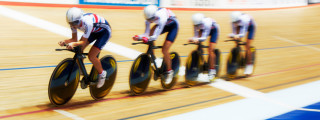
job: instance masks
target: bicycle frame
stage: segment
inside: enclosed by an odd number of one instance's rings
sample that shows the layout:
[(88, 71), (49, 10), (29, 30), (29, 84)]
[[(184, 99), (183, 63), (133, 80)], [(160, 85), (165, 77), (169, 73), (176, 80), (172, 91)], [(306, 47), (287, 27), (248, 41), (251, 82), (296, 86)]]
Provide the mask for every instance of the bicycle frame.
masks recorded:
[[(199, 46), (197, 48), (197, 51), (200, 51), (202, 57), (204, 52), (203, 49), (204, 48), (208, 48), (208, 46), (202, 45), (202, 42), (198, 42), (200, 43), (188, 43), (183, 45), (187, 45), (192, 44)], [(204, 58), (204, 62), (206, 63), (207, 62)]]
[(246, 45), (246, 42), (242, 42), (241, 40), (225, 40), (225, 42), (231, 41), (235, 41), (236, 43), (236, 47), (240, 47), (242, 45)]
[[(73, 63), (72, 67), (72, 71), (73, 71), (74, 65), (77, 64), (79, 65), (80, 69), (83, 74), (85, 79), (85, 83), (88, 84), (90, 82), (88, 78), (89, 78), (89, 76), (86, 69), (82, 58), (84, 58), (84, 55), (88, 55), (88, 53), (82, 53), (81, 47), (79, 46), (75, 47), (73, 47), (75, 48), (71, 50), (67, 49), (56, 49), (56, 51), (60, 51), (65, 50), (72, 52), (76, 53), (75, 54), (73, 58), (74, 63)], [(69, 79), (71, 72), (68, 76), (67, 80), (69, 83), (69, 81), (70, 77)], [(100, 53), (97, 56), (98, 58)]]
[(153, 67), (152, 65), (152, 69), (156, 72), (155, 73), (158, 75), (162, 74), (160, 72), (160, 67), (159, 69), (155, 61), (156, 60), (156, 56), (154, 54), (153, 48), (154, 49), (162, 48), (162, 46), (154, 46), (154, 41), (151, 41), (147, 43), (140, 42), (138, 43), (132, 43), (132, 45), (141, 44), (147, 44), (148, 46), (148, 48), (146, 54), (150, 55), (152, 63), (155, 65)]

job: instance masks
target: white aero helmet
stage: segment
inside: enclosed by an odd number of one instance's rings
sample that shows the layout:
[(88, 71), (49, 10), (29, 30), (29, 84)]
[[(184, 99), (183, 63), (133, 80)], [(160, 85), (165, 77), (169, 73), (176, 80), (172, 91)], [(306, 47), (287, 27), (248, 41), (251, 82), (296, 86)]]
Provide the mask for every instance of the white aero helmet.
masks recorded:
[(158, 7), (154, 5), (149, 5), (145, 7), (144, 10), (145, 19), (150, 19), (154, 17), (156, 12), (158, 9)]
[(240, 20), (240, 16), (243, 14), (239, 11), (233, 11), (231, 14), (231, 20), (232, 22), (236, 22)]
[(205, 16), (201, 13), (197, 13), (192, 16), (192, 20), (194, 25), (198, 25), (201, 24), (201, 23)]
[(66, 19), (68, 23), (75, 23), (79, 22), (79, 21), (84, 13), (81, 9), (76, 7), (73, 7), (69, 9), (68, 10), (66, 14)]

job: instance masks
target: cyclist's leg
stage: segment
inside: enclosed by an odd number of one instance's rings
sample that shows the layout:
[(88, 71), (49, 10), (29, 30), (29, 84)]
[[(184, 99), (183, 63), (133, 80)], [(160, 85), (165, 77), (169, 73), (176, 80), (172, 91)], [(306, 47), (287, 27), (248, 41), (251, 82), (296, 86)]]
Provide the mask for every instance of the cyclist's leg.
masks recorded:
[(214, 52), (214, 48), (215, 50), (216, 43), (212, 42), (211, 43), (210, 41), (208, 50), (209, 56), (209, 69), (215, 69), (215, 63), (216, 61), (215, 62), (216, 56)]
[(95, 68), (98, 72), (100, 75), (103, 71), (102, 66), (100, 61), (98, 57), (97, 59), (97, 56), (100, 52), (101, 51), (98, 47), (94, 46), (92, 46), (90, 50), (88, 55), (89, 59), (92, 63)]
[(255, 31), (255, 27), (254, 24), (251, 24), (248, 28), (248, 37), (246, 43), (247, 41), (246, 48), (246, 53), (247, 57), (246, 55), (247, 59), (246, 64), (244, 72), (245, 75), (249, 75), (252, 74), (253, 70), (253, 65), (251, 59), (252, 55), (251, 52), (250, 47), (252, 43)]
[(178, 21), (176, 20), (172, 20), (169, 24), (165, 26), (161, 34), (162, 34), (166, 32), (170, 32), (167, 35), (166, 39), (163, 45), (162, 51), (164, 58), (164, 62), (166, 63), (167, 71), (171, 71), (172, 69), (172, 62), (170, 56), (169, 50), (175, 39), (178, 32), (179, 26)]
[(249, 26), (248, 31), (248, 37), (246, 41), (247, 45), (246, 43), (246, 55), (247, 59), (246, 63), (248, 64), (252, 64), (251, 57), (252, 57), (250, 49), (250, 47), (254, 38), (255, 30), (255, 25), (253, 24)]
[(83, 46), (81, 46), (81, 50), (83, 54), (84, 49), (90, 44), (89, 39), (88, 42)]
[(103, 69), (100, 61), (98, 57), (97, 59), (97, 56), (100, 52), (103, 47), (105, 46), (109, 39), (111, 35), (111, 31), (109, 30), (104, 29), (104, 30), (98, 33), (96, 42), (95, 43), (91, 48), (88, 55), (89, 59), (92, 63), (95, 68), (98, 72), (100, 75), (103, 71)]
[(247, 59), (246, 64), (252, 64), (251, 60), (251, 56), (250, 45), (253, 43), (251, 43), (253, 39), (247, 39), (246, 44), (246, 53), (247, 57), (246, 55)]
[[(164, 63), (166, 64), (167, 70), (167, 71), (172, 70), (171, 63), (170, 55), (169, 50), (172, 44), (172, 42), (170, 41), (166, 40), (163, 45), (163, 46), (162, 50)], [(154, 25), (150, 31), (150, 35), (148, 36), (152, 36), (154, 32), (154, 31), (158, 25), (155, 25), (155, 27)], [(161, 34), (164, 34), (162, 33), (168, 32), (168, 26), (164, 26), (166, 27), (164, 28)], [(167, 37), (167, 39), (169, 35), (168, 33)]]
[(172, 44), (172, 42), (167, 40), (166, 40), (163, 45), (162, 51), (164, 58), (163, 56), (164, 60), (165, 64), (166, 64), (167, 70), (168, 71), (172, 70), (172, 66), (171, 63), (172, 65), (171, 60), (169, 50)]
[(218, 31), (219, 28), (216, 26), (215, 28), (211, 29), (210, 34), (211, 38), (210, 38), (208, 51), (209, 55), (209, 69), (215, 69), (215, 65), (216, 61), (214, 60), (216, 60), (216, 56), (214, 52), (214, 51), (217, 41), (219, 33), (219, 29)]

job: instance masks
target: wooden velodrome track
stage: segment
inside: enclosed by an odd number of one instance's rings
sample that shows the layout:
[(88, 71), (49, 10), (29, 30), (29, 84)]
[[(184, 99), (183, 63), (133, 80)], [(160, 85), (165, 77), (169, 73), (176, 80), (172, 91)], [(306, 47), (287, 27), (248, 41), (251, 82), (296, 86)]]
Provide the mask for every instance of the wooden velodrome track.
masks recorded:
[[(71, 101), (65, 105), (56, 107), (50, 104), (48, 97), (48, 82), (55, 65), (65, 58), (72, 57), (73, 54), (69, 52), (58, 52), (53, 49), (60, 48), (57, 43), (60, 40), (66, 39), (67, 37), (13, 19), (0, 14), (0, 56), (0, 118), (9, 119), (71, 119), (66, 116), (54, 111), (55, 110), (63, 110), (85, 119), (121, 119), (125, 118), (138, 119), (157, 119), (171, 116), (208, 107), (222, 104), (237, 100), (243, 99), (244, 97), (207, 85), (203, 85), (186, 88), (183, 75), (179, 78), (178, 83), (172, 90), (167, 91), (163, 91), (159, 81), (151, 81), (145, 94), (138, 96), (129, 96), (128, 74), (133, 61), (126, 61), (124, 60), (133, 60), (107, 51), (102, 51), (102, 55), (112, 54), (118, 62), (118, 72), (116, 82), (110, 94), (100, 101), (94, 101), (91, 97), (88, 89), (81, 89), (80, 86)], [(254, 45), (257, 49), (257, 63), (254, 75), (250, 78), (246, 78), (229, 81), (233, 83), (266, 93), (319, 80), (320, 78), (320, 29), (320, 5), (314, 5), (307, 7), (272, 10), (244, 11), (254, 17), (257, 24), (257, 30)], [(131, 37), (136, 34), (140, 34), (144, 32), (144, 18), (141, 10), (102, 9), (82, 8), (86, 12), (91, 12), (96, 13), (106, 18), (112, 26), (113, 33), (110, 41), (117, 44), (142, 52), (146, 51), (146, 46), (141, 45), (133, 46), (130, 43), (132, 42)], [(191, 15), (197, 12), (195, 11), (172, 10), (177, 16), (180, 23), (180, 28), (178, 36), (174, 44), (171, 49), (179, 53), (181, 57), (182, 65), (185, 65), (186, 57), (195, 47), (191, 46), (182, 46), (192, 35)], [(5, 5), (4, 7), (26, 14), (30, 15), (61, 26), (68, 27), (65, 21), (65, 13), (69, 7), (40, 7)], [(215, 19), (220, 24), (221, 30), (220, 36), (217, 47), (223, 52), (222, 58), (223, 62), (222, 77), (225, 73), (225, 63), (229, 50), (235, 45), (232, 43), (227, 43), (223, 42), (230, 31), (229, 17), (230, 11), (200, 11), (207, 16)], [(155, 42), (159, 45), (163, 44), (164, 34)], [(157, 50), (156, 55), (162, 57), (161, 51)], [(86, 66), (91, 69), (91, 64)], [(89, 63), (88, 59), (84, 62)]]

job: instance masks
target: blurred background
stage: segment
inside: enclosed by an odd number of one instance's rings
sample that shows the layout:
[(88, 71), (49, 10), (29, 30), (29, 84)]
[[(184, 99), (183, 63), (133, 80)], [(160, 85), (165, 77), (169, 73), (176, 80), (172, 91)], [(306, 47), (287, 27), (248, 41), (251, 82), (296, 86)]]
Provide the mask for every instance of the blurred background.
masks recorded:
[[(128, 119), (149, 120), (157, 119), (180, 120), (211, 120), (215, 119), (224, 120), (290, 119), (302, 119), (315, 120), (320, 118), (320, 95), (316, 92), (320, 90), (320, 40), (320, 0), (0, 0), (0, 119), (50, 119), (54, 120), (61, 119), (95, 119), (108, 120), (119, 119), (124, 120)], [(66, 105), (58, 106), (52, 105), (48, 97), (48, 86), (50, 77), (57, 64), (64, 59), (73, 57), (73, 53), (55, 51), (56, 48), (61, 48), (57, 43), (61, 40), (71, 38), (71, 32), (68, 24), (65, 20), (66, 11), (72, 7), (78, 7), (89, 13), (95, 13), (107, 19), (112, 27), (112, 37), (105, 48), (101, 52), (101, 56), (112, 55), (116, 59), (118, 66), (118, 72), (114, 86), (109, 94), (103, 100), (93, 100), (88, 89), (78, 88), (74, 96)], [(163, 90), (159, 81), (151, 80), (147, 90), (144, 94), (137, 96), (131, 96), (128, 81), (129, 72), (134, 59), (141, 53), (146, 51), (147, 47), (142, 45), (132, 46), (132, 36), (143, 33), (145, 28), (143, 13), (143, 8), (150, 4), (171, 9), (177, 17), (180, 25), (177, 38), (171, 49), (181, 56), (181, 60), (178, 83), (170, 90)], [(221, 29), (217, 46), (222, 54), (221, 79), (209, 84), (205, 83), (190, 87), (185, 84), (184, 68), (188, 56), (197, 46), (184, 46), (188, 39), (193, 36), (193, 28), (190, 16), (196, 13), (201, 13), (216, 20)], [(253, 44), (257, 49), (257, 61), (254, 74), (250, 77), (228, 81), (224, 79), (226, 72), (226, 63), (230, 49), (234, 48), (234, 43), (224, 42), (231, 31), (230, 15), (231, 11), (241, 11), (252, 16), (257, 24), (257, 29)], [(161, 35), (155, 43), (158, 45), (162, 45), (166, 35)], [(89, 72), (92, 66), (89, 60), (85, 59), (86, 67)], [(155, 54), (161, 61), (162, 55), (161, 50), (155, 50)]]

